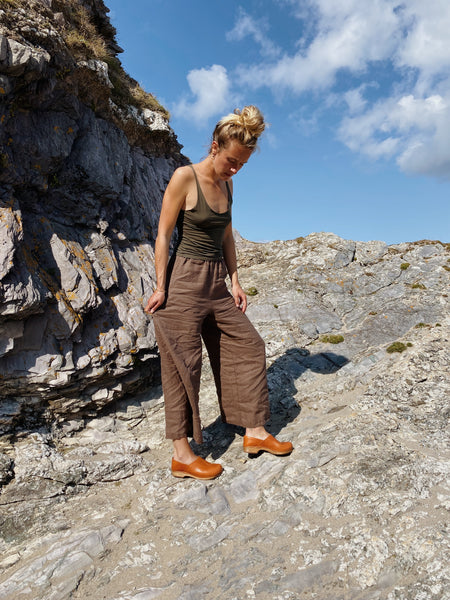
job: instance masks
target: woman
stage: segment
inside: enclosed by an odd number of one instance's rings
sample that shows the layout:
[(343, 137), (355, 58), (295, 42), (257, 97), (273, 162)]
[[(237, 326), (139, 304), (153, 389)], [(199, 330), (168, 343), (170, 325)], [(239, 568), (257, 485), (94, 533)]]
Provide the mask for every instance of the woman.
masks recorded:
[[(292, 443), (278, 441), (265, 430), (264, 425), (269, 417), (269, 409), (264, 342), (244, 314), (247, 306), (246, 296), (239, 283), (231, 220), (232, 186), (231, 178), (246, 164), (256, 147), (258, 138), (265, 128), (263, 116), (255, 106), (248, 106), (225, 117), (216, 125), (208, 156), (199, 163), (179, 168), (174, 172), (164, 195), (155, 248), (155, 264), (157, 285), (144, 310), (153, 315), (157, 342), (160, 351), (166, 422), (166, 437), (173, 440), (172, 474), (177, 477), (192, 477), (198, 479), (213, 479), (222, 473), (222, 466), (205, 460), (195, 455), (188, 441), (188, 436), (201, 443), (202, 437), (198, 403), (203, 339), (211, 362), (223, 421), (246, 427), (243, 450), (249, 454), (264, 451), (279, 455), (289, 454), (292, 450)], [(169, 262), (169, 243), (176, 224), (178, 228), (178, 245)], [(225, 280), (227, 272), (231, 279), (232, 295), (227, 290)]]

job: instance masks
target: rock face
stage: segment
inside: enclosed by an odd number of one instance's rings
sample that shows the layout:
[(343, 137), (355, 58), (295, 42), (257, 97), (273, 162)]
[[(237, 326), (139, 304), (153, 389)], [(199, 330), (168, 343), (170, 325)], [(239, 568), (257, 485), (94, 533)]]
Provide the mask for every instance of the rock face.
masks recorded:
[(119, 50), (102, 0), (70, 1), (13, 0), (0, 3), (0, 392), (0, 431), (6, 433), (19, 425), (27, 427), (39, 422), (95, 413), (107, 403), (141, 386), (157, 381), (158, 368), (152, 324), (143, 311), (144, 301), (151, 292), (154, 278), (153, 249), (162, 194), (174, 169), (185, 161), (165, 113), (154, 98), (140, 90), (140, 102), (136, 101), (138, 86), (122, 70), (116, 55)]
[(321, 233), (293, 241), (254, 244), (238, 238), (241, 283), (250, 294), (248, 313), (266, 341), (271, 409), (269, 432), (293, 442), (294, 450), (290, 457), (248, 456), (242, 450), (243, 429), (221, 424), (212, 375), (206, 361), (202, 376), (201, 405), (205, 443), (194, 451), (225, 466), (221, 478), (210, 482), (174, 479), (170, 473), (171, 445), (164, 440), (163, 396), (160, 387), (110, 405), (106, 414), (92, 419), (77, 419), (19, 434), (13, 444), (5, 438), (0, 449), (0, 532), (0, 599), (44, 599), (173, 600), (230, 598), (348, 600), (448, 600), (449, 418), (449, 246), (433, 241), (391, 246), (378, 242), (358, 243)]

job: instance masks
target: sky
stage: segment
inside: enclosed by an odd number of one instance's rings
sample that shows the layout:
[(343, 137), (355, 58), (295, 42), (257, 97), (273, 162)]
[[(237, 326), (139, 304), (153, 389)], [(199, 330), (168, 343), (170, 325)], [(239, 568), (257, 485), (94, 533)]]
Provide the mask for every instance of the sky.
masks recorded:
[(389, 244), (427, 239), (450, 242), (450, 2), (446, 0), (234, 0), (105, 0), (123, 52), (119, 57), (125, 69), (171, 113), (170, 123), (187, 157), (194, 163), (206, 157), (214, 126), (221, 117), (250, 103), (258, 106), (269, 124), (248, 164), (234, 178), (233, 225), (244, 238), (254, 241), (287, 240), (324, 230), (355, 241), (381, 240)]

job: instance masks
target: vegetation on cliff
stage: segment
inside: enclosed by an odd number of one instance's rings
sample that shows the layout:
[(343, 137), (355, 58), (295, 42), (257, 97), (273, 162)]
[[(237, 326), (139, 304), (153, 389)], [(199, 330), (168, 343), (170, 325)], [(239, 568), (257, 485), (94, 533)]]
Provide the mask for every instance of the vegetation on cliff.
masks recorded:
[(110, 112), (113, 105), (126, 112), (131, 105), (141, 111), (147, 109), (160, 113), (164, 118), (169, 119), (169, 113), (154, 96), (143, 89), (138, 82), (128, 75), (123, 68), (116, 54), (123, 52), (116, 42), (116, 31), (107, 16), (109, 10), (101, 0), (45, 0), (41, 2), (34, 0), (0, 0), (0, 21), (4, 35), (19, 42), (40, 47), (49, 52), (52, 58), (50, 66), (54, 68), (59, 80), (79, 87), (80, 97), (90, 106), (103, 113)]

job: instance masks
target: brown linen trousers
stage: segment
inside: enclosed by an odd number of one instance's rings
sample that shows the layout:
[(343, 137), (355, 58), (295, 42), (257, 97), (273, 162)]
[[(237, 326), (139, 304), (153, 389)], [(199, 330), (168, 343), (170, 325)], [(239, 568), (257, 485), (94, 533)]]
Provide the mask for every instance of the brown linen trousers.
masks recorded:
[(227, 289), (225, 281), (227, 270), (224, 260), (200, 260), (174, 256), (169, 263), (166, 302), (153, 315), (156, 336), (161, 358), (161, 367), (166, 419), (166, 438), (173, 440), (192, 436), (197, 443), (202, 443), (202, 432), (199, 408), (199, 394), (202, 358), (202, 338), (206, 347), (214, 376), (222, 418), (224, 422), (245, 427), (257, 427), (265, 424), (269, 417), (269, 406), (264, 342), (246, 316), (235, 305), (233, 298)]

